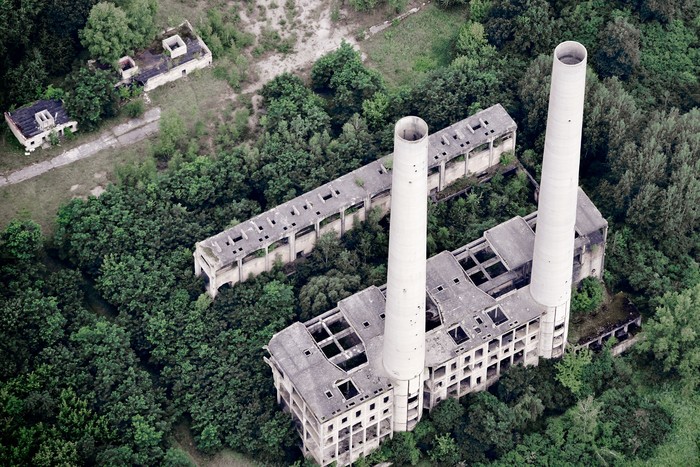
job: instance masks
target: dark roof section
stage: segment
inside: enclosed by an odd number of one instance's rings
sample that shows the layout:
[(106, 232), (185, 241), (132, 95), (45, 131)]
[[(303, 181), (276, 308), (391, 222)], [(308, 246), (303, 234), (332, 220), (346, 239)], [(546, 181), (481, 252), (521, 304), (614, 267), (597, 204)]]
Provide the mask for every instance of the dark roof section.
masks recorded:
[(70, 120), (60, 100), (54, 99), (52, 100), (39, 100), (25, 107), (9, 113), (12, 120), (18, 128), (24, 137), (29, 138), (33, 137), (43, 132), (39, 127), (38, 123), (35, 118), (36, 113), (46, 110), (54, 117), (56, 125), (64, 124), (70, 121)]
[(164, 73), (175, 67), (198, 58), (202, 51), (202, 46), (198, 39), (187, 38), (183, 38), (187, 48), (186, 54), (172, 59), (166, 54), (153, 54), (148, 51), (143, 52), (144, 57), (137, 57), (151, 63), (155, 62), (155, 65), (144, 70), (137, 74), (133, 79), (144, 85), (151, 78)]

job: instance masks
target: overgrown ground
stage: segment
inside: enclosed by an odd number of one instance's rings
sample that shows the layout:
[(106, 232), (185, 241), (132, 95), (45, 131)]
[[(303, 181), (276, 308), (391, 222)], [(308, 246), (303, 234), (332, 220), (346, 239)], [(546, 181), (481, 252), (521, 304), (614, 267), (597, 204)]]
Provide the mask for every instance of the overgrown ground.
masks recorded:
[(50, 238), (54, 230), (54, 220), (59, 206), (74, 197), (88, 197), (96, 187), (104, 187), (109, 183), (115, 181), (115, 167), (142, 159), (148, 153), (151, 142), (147, 139), (126, 149), (109, 149), (102, 151), (91, 157), (41, 175), (18, 184), (6, 186), (0, 189), (0, 225), (5, 226), (14, 218), (29, 218), (40, 224), (45, 235)]
[(196, 449), (194, 440), (191, 432), (187, 424), (182, 423), (173, 429), (173, 444), (186, 452), (191, 461), (195, 463), (198, 467), (251, 467), (257, 465), (255, 462), (249, 459), (244, 456), (229, 449), (225, 449), (212, 456), (205, 456)]
[(360, 43), (360, 47), (367, 56), (369, 66), (378, 69), (390, 85), (403, 85), (420, 80), (425, 72), (448, 65), (452, 59), (452, 52), (460, 27), (466, 21), (466, 10), (462, 9), (443, 10), (430, 3), (417, 13)]
[(575, 316), (571, 319), (568, 342), (575, 344), (582, 338), (594, 335), (601, 329), (608, 325), (622, 321), (628, 317), (627, 302), (626, 294), (620, 292), (613, 296), (609, 296), (606, 291), (606, 296), (605, 301), (601, 308), (593, 314), (588, 314), (580, 316)]
[[(157, 22), (161, 28), (178, 24), (187, 18), (197, 30), (207, 21), (207, 11), (213, 9), (221, 13), (237, 11), (240, 18), (240, 27), (256, 35), (252, 50), (246, 52), (250, 65), (245, 71), (245, 77), (238, 90), (232, 89), (228, 82), (215, 76), (217, 62), (225, 68), (230, 65), (227, 58), (214, 62), (215, 67), (199, 71), (185, 78), (158, 88), (147, 94), (151, 102), (147, 107), (160, 106), (163, 115), (174, 114), (180, 116), (187, 130), (197, 136), (191, 140), (202, 154), (209, 153), (218, 124), (226, 121), (238, 106), (237, 97), (240, 91), (252, 94), (267, 81), (283, 71), (304, 72), (323, 54), (334, 49), (344, 40), (352, 41), (356, 32), (393, 16), (393, 11), (386, 9), (369, 14), (362, 14), (342, 9), (338, 2), (321, 0), (266, 0), (254, 3), (241, 3), (217, 0), (165, 0), (160, 2)], [(130, 161), (138, 161), (150, 157), (149, 144), (144, 142), (120, 151), (106, 150), (85, 161), (48, 172), (40, 177), (11, 186), (0, 188), (0, 226), (6, 225), (9, 220), (19, 215), (35, 219), (48, 235), (52, 232), (52, 219), (59, 205), (76, 196), (87, 196), (92, 188), (113, 180), (116, 165)], [(120, 116), (104, 122), (100, 129), (90, 133), (77, 132), (75, 139), (55, 147), (35, 151), (28, 156), (7, 129), (0, 130), (0, 173), (9, 173), (22, 167), (54, 157), (69, 149), (96, 139), (104, 129), (124, 122), (126, 117)], [(284, 52), (279, 52), (281, 41), (287, 40), (293, 46)], [(94, 173), (105, 173), (99, 181), (94, 178)], [(70, 191), (76, 184), (81, 187)]]
[[(648, 370), (637, 373), (636, 378), (643, 380), (642, 386), (647, 390), (646, 394), (650, 399), (659, 401), (663, 407), (669, 411), (673, 419), (673, 429), (665, 441), (656, 448), (655, 455), (648, 460), (631, 462), (627, 464), (635, 467), (676, 466), (695, 466), (700, 465), (700, 393), (684, 393), (677, 381), (656, 381), (657, 375), (649, 375)], [(630, 414), (631, 418), (635, 414)]]

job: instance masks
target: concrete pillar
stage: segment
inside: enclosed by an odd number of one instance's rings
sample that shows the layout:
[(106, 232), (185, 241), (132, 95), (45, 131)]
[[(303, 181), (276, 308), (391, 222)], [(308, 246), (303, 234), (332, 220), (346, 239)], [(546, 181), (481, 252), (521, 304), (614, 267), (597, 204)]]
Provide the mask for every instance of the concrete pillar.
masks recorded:
[(345, 220), (345, 210), (341, 210), (343, 211), (340, 211), (340, 228), (341, 226), (340, 232), (340, 236), (344, 235), (346, 231)]
[(266, 245), (264, 249), (265, 251), (265, 271), (270, 271), (271, 267), (270, 268), (269, 249), (269, 244), (267, 247)]
[(242, 269), (243, 265), (242, 258), (238, 258), (237, 261), (238, 277), (238, 281), (239, 283), (243, 281)]
[[(549, 105), (540, 191), (530, 290), (533, 298), (547, 309), (542, 317), (539, 345), (539, 355), (545, 358), (561, 356), (566, 342), (572, 281), (574, 244), (580, 154), (585, 86), (587, 51), (581, 44), (569, 40), (558, 45), (554, 52)], [(555, 327), (564, 323), (563, 332), (564, 345), (558, 350), (554, 350)]]
[(294, 232), (287, 237), (289, 246), (290, 263), (291, 262), (295, 261), (296, 257), (296, 247), (295, 243), (296, 237)]
[(395, 126), (393, 170), (392, 178), (386, 312), (383, 352), (383, 365), (394, 386), (394, 431), (410, 430), (420, 418), (423, 403), (419, 399), (417, 419), (411, 420), (408, 411), (409, 400), (420, 397), (425, 360), (426, 241), (427, 237), (427, 182), (428, 126), (421, 118), (411, 116), (402, 118)]
[(439, 173), (438, 192), (439, 192), (443, 190), (446, 184), (446, 174), (445, 170), (446, 168), (446, 164), (444, 160), (440, 163), (439, 169)]
[(211, 271), (211, 275), (208, 275), (209, 279), (209, 294), (212, 298), (214, 300), (218, 292), (218, 287), (216, 275), (215, 271)]
[(201, 276), (202, 272), (202, 268), (200, 263), (197, 249), (196, 248), (194, 254), (193, 252), (194, 260), (194, 273), (196, 277), (197, 277)]

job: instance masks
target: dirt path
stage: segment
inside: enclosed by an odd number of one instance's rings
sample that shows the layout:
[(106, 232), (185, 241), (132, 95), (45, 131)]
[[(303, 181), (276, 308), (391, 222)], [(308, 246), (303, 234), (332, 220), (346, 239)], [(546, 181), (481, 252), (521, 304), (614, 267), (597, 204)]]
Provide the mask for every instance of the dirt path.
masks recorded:
[(124, 147), (146, 138), (159, 131), (160, 108), (154, 108), (147, 111), (144, 116), (114, 127), (105, 131), (96, 139), (67, 151), (49, 160), (30, 165), (6, 175), (0, 175), (0, 187), (15, 184), (38, 176), (53, 169), (65, 166), (79, 160), (89, 157), (106, 148)]

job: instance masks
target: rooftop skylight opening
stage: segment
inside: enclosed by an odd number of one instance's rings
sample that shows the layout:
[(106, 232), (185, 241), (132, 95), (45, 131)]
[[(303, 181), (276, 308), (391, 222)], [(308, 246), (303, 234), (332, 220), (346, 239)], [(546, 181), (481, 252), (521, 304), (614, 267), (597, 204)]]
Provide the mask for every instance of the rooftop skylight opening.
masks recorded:
[(326, 345), (321, 349), (326, 357), (330, 359), (331, 358), (341, 353), (341, 350), (335, 342), (330, 342), (330, 343)]
[(457, 345), (461, 344), (470, 339), (462, 327), (458, 325), (447, 332), (453, 340)]
[(340, 361), (336, 364), (343, 370), (348, 372), (363, 365), (368, 362), (365, 352), (361, 352), (345, 360)]
[(348, 328), (350, 326), (345, 319), (341, 315), (337, 319), (331, 322), (325, 322), (329, 330), (334, 334), (336, 334), (343, 330)]
[(430, 297), (426, 295), (426, 333), (440, 326), (442, 323), (441, 317), (437, 306)]
[(329, 337), (330, 335), (323, 326), (323, 325), (319, 323), (320, 324), (310, 329), (310, 332), (312, 336), (317, 343), (322, 341)]
[(353, 398), (359, 394), (359, 391), (350, 379), (337, 384), (337, 387), (343, 396), (346, 401)]
[(499, 261), (487, 267), (486, 266), (486, 270), (491, 277), (492, 278), (498, 277), (499, 276), (508, 271), (501, 261)]
[(497, 307), (488, 311), (487, 314), (491, 319), (497, 327), (498, 326), (506, 322), (509, 318), (505, 314), (500, 307)]

